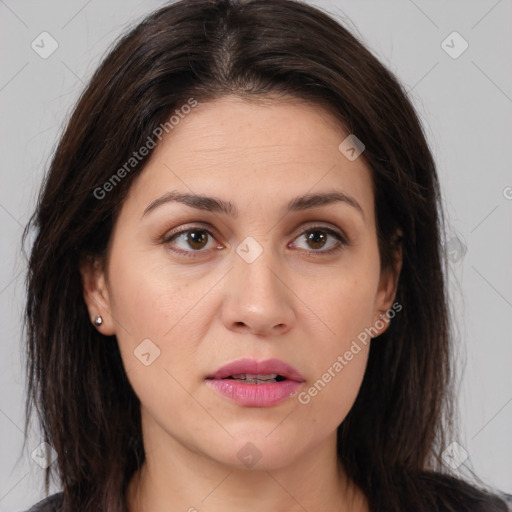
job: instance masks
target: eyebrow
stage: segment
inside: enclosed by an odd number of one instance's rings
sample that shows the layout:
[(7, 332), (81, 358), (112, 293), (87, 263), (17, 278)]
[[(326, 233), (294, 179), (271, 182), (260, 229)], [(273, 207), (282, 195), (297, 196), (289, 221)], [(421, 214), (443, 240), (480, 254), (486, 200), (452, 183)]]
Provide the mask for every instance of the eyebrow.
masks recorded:
[[(234, 218), (238, 217), (239, 213), (236, 207), (233, 203), (216, 198), (192, 193), (182, 193), (175, 191), (171, 191), (150, 203), (145, 209), (142, 216), (143, 217), (161, 205), (171, 202), (181, 203), (192, 208), (217, 213), (221, 213), (226, 214)], [(364, 213), (362, 208), (355, 198), (343, 192), (336, 191), (313, 194), (309, 194), (293, 198), (288, 204), (288, 211), (291, 212), (301, 211), (341, 202), (347, 204), (357, 210), (358, 210), (364, 220)]]

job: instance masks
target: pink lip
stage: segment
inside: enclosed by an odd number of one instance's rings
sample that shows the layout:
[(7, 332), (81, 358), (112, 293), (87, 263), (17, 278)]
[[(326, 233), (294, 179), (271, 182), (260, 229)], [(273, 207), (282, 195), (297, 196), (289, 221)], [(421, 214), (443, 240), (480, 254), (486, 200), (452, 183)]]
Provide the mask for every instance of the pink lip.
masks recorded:
[[(294, 368), (278, 359), (271, 359), (259, 362), (253, 359), (244, 358), (230, 363), (222, 367), (206, 378), (206, 383), (221, 394), (242, 405), (253, 407), (266, 407), (278, 404), (294, 395), (304, 382), (302, 375)], [(229, 379), (227, 377), (245, 373), (254, 374), (278, 374), (288, 379), (278, 382), (255, 384), (250, 384)]]
[(278, 359), (270, 359), (258, 362), (256, 359), (244, 358), (232, 362), (220, 368), (213, 374), (206, 377), (209, 379), (222, 379), (234, 375), (246, 373), (255, 374), (271, 374), (275, 373), (287, 378), (287, 379), (299, 382), (304, 382), (304, 378), (302, 376), (296, 369), (289, 365)]

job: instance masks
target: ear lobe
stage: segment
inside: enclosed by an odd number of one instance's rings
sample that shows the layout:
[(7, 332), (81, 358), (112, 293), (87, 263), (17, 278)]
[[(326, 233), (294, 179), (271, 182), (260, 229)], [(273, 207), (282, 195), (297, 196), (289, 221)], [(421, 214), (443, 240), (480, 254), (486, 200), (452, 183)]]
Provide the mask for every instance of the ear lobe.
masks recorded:
[(385, 314), (392, 306), (396, 295), (400, 275), (403, 263), (402, 241), (403, 235), (402, 230), (398, 229), (393, 240), (393, 260), (392, 267), (385, 269), (381, 274), (377, 295), (375, 308), (377, 313), (374, 319), (374, 324), (379, 320), (385, 324), (378, 334), (379, 335), (387, 330), (390, 321)]
[(103, 321), (99, 326), (95, 325), (99, 332), (105, 335), (111, 335), (115, 334), (114, 324), (111, 313), (111, 308), (104, 270), (101, 260), (92, 256), (84, 256), (80, 262), (80, 269), (84, 299), (89, 312), (91, 322), (94, 326), (94, 320), (97, 316), (101, 316)]

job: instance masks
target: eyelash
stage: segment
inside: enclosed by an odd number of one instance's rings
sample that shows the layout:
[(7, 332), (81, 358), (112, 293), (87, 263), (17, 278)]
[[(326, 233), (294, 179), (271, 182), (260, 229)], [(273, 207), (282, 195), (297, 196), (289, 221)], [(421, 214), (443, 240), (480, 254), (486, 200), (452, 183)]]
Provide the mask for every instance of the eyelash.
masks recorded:
[[(338, 232), (330, 228), (318, 225), (310, 227), (298, 235), (296, 239), (308, 233), (316, 231), (322, 231), (335, 238), (338, 242), (335, 247), (328, 250), (317, 250), (305, 251), (315, 256), (322, 256), (331, 255), (337, 253), (343, 249), (349, 244), (345, 238)], [(173, 232), (163, 238), (162, 243), (167, 244), (180, 235), (194, 231), (203, 231), (213, 238), (215, 238), (211, 231), (205, 227), (198, 224), (176, 232)], [(174, 252), (187, 257), (195, 258), (197, 253), (202, 253), (207, 251), (199, 250), (184, 251), (180, 249), (170, 249)]]

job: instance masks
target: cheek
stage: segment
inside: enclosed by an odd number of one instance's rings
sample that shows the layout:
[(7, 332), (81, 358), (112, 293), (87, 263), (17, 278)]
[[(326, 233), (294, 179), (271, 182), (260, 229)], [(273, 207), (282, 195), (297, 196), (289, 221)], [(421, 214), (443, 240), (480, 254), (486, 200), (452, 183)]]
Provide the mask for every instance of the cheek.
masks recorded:
[(304, 414), (296, 413), (298, 418), (302, 418), (300, 423), (302, 428), (310, 432), (309, 437), (317, 440), (322, 439), (334, 432), (343, 422), (351, 410), (358, 395), (364, 373), (365, 355), (361, 355), (357, 363), (363, 367), (358, 369), (355, 365), (350, 365), (338, 374), (333, 371), (334, 377), (329, 374), (322, 376), (298, 396), (298, 407), (304, 410)]
[(297, 398), (299, 403), (309, 410), (310, 417), (318, 421), (318, 427), (328, 431), (337, 427), (349, 412), (358, 394), (365, 373), (371, 338), (375, 300), (378, 283), (378, 261), (369, 258), (351, 266), (349, 270), (333, 274), (333, 278), (320, 289), (315, 290), (315, 295), (310, 296), (310, 301), (317, 307), (318, 315), (322, 321), (315, 324), (319, 329), (311, 335), (312, 342), (307, 349), (310, 353), (314, 346), (314, 357), (310, 361), (314, 369), (308, 382), (308, 387)]
[(110, 304), (116, 328), (116, 335), (125, 368), (130, 375), (134, 388), (155, 386), (158, 379), (167, 380), (171, 377), (165, 374), (165, 370), (186, 374), (188, 370), (187, 365), (192, 362), (197, 346), (194, 339), (200, 340), (203, 329), (197, 314), (200, 308), (194, 307), (200, 297), (208, 292), (207, 283), (195, 282), (176, 272), (171, 273), (172, 268), (152, 259), (150, 255), (135, 251), (117, 252), (113, 250), (110, 263), (109, 281), (110, 285)]
[[(206, 294), (208, 290), (206, 283), (191, 277), (183, 270), (167, 261), (162, 250), (141, 251), (128, 246), (128, 251), (113, 251), (110, 263), (110, 287), (113, 292), (111, 298), (112, 313), (126, 328), (132, 338), (145, 337), (159, 339), (171, 337), (192, 310), (200, 297)], [(123, 243), (121, 239), (119, 246)]]
[[(308, 352), (313, 355), (309, 362), (314, 369), (309, 376), (306, 388), (296, 397), (300, 407), (304, 407), (311, 422), (311, 427), (326, 434), (337, 428), (342, 422), (352, 407), (357, 397), (365, 373), (371, 338), (365, 330), (369, 327), (368, 319), (371, 315), (371, 308), (368, 303), (368, 293), (362, 293), (362, 287), (346, 288), (355, 293), (337, 294), (338, 303), (330, 309), (331, 315), (326, 315), (330, 330), (323, 329), (324, 334), (320, 339), (315, 335), (314, 346), (308, 346)], [(323, 435), (319, 431), (316, 435)]]
[(200, 340), (203, 332), (191, 307), (195, 294), (192, 286), (181, 287), (177, 285), (170, 291), (168, 283), (156, 278), (159, 274), (144, 273), (123, 275), (119, 266), (116, 300), (114, 302), (113, 313), (124, 327), (118, 328), (116, 334), (123, 364), (133, 390), (150, 415), (162, 426), (169, 425), (169, 411), (172, 411), (173, 425), (188, 425), (195, 404), (187, 390), (191, 387), (189, 381), (197, 351), (197, 343), (193, 340)]
[(318, 340), (318, 346), (321, 350), (318, 359), (323, 361), (325, 366), (325, 357), (332, 359), (333, 356), (348, 350), (352, 341), (357, 338), (362, 339), (366, 329), (371, 327), (374, 321), (375, 302), (377, 297), (379, 265), (377, 260), (362, 255), (358, 262), (350, 262), (339, 271), (333, 273), (330, 279), (323, 281), (323, 285), (315, 290), (314, 294), (309, 300), (319, 312), (323, 327), (321, 331), (323, 339)]

